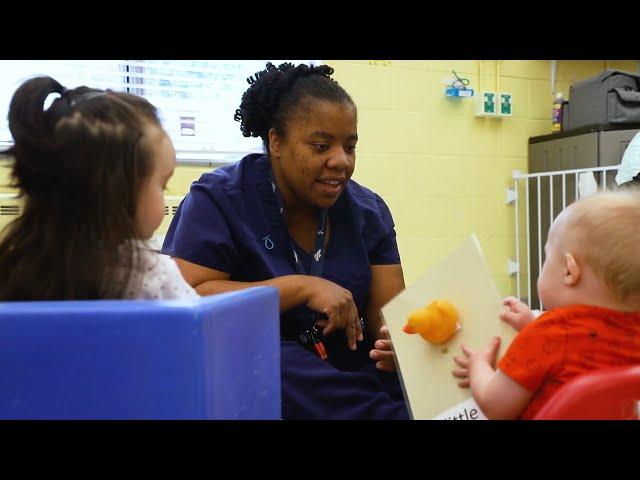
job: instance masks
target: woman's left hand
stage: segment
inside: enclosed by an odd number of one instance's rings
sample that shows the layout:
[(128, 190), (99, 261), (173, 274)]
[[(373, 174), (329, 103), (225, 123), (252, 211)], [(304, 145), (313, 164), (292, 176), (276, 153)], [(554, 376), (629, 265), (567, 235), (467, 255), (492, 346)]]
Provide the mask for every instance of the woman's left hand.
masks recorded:
[(380, 331), (382, 338), (375, 341), (374, 348), (370, 352), (370, 358), (377, 360), (375, 367), (382, 371), (391, 372), (396, 371), (396, 366), (392, 349), (392, 344), (388, 334), (388, 328), (385, 326), (381, 326)]

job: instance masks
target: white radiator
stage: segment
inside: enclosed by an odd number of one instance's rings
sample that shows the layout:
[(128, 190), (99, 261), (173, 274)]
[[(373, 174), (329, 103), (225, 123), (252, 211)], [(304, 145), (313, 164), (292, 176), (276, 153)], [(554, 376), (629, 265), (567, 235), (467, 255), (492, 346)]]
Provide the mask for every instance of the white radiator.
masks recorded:
[[(152, 237), (151, 242), (154, 247), (159, 249), (161, 246), (172, 219), (176, 212), (178, 207), (184, 196), (180, 195), (165, 195), (165, 212), (163, 221)], [(0, 233), (8, 224), (22, 213), (22, 200), (17, 197), (17, 195), (9, 193), (0, 193)]]

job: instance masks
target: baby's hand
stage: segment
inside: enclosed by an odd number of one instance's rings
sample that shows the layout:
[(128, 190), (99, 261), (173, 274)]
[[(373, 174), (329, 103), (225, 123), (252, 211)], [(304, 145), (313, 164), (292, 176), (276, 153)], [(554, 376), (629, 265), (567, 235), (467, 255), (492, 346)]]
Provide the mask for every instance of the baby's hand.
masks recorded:
[(500, 319), (511, 325), (515, 330), (519, 331), (533, 321), (535, 317), (531, 309), (524, 303), (514, 297), (508, 297), (503, 300), (503, 303), (508, 309), (500, 313)]
[(492, 338), (488, 346), (483, 350), (477, 352), (465, 345), (461, 345), (461, 349), (465, 356), (457, 356), (453, 358), (457, 366), (452, 372), (453, 376), (459, 378), (458, 386), (462, 388), (469, 388), (471, 379), (475, 368), (476, 379), (481, 372), (477, 372), (478, 364), (484, 363), (494, 369), (501, 340), (498, 336)]
[(462, 388), (470, 388), (469, 369), (469, 360), (466, 355), (461, 357), (455, 356), (454, 360), (457, 365), (457, 367), (453, 369), (452, 374), (456, 377), (460, 379), (458, 386)]

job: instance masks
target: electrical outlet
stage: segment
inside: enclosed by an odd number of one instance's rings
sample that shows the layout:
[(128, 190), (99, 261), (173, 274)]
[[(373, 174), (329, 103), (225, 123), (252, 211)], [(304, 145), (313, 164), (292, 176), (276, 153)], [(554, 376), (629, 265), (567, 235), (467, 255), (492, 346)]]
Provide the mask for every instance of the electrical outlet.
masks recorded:
[(483, 91), (478, 94), (475, 98), (475, 116), (486, 116), (495, 117), (497, 110), (497, 97), (495, 92), (487, 91)]
[(513, 103), (512, 94), (504, 92), (500, 92), (498, 96), (498, 107), (497, 112), (498, 116), (503, 116), (501, 117), (509, 116), (513, 116)]

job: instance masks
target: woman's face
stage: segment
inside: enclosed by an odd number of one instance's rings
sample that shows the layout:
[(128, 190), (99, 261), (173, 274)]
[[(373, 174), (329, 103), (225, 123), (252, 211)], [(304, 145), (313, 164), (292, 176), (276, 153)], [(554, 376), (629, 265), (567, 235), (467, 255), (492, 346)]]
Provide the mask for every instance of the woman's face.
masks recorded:
[(355, 152), (357, 140), (357, 114), (355, 106), (349, 103), (337, 103), (309, 98), (300, 105), (285, 125), (285, 137), (278, 136), (273, 128), (270, 132), (270, 153), (277, 175), (284, 184), (279, 186), (289, 200), (313, 207), (328, 208), (332, 206), (345, 188), (355, 168)]

